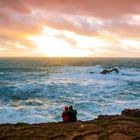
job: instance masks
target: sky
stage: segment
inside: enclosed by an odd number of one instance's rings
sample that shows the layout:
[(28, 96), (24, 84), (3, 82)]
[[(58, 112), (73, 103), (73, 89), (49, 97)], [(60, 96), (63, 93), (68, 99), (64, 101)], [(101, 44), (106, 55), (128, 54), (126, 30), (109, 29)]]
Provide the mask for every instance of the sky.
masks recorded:
[(140, 0), (0, 0), (0, 57), (140, 57)]

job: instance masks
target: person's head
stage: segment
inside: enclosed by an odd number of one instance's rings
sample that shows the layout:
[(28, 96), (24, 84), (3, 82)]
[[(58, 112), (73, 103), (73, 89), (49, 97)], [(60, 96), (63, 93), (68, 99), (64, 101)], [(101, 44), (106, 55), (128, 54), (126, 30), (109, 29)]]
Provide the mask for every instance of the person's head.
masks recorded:
[(67, 111), (69, 109), (68, 106), (65, 106), (64, 109), (64, 111)]
[(71, 106), (68, 107), (70, 108), (68, 109), (73, 110), (73, 107)]

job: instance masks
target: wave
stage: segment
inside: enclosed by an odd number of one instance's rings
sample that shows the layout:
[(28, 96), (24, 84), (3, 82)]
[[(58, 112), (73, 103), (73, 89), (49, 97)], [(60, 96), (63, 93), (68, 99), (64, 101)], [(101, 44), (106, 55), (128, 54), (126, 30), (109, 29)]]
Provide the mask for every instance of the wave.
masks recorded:
[[(104, 75), (99, 73), (104, 69), (112, 67), (106, 67), (102, 65), (97, 65), (95, 66), (58, 66), (48, 67), (42, 71), (35, 70), (32, 72), (27, 71), (21, 72), (10, 71), (10, 72), (5, 71), (0, 73), (0, 115), (0, 123), (7, 123), (26, 122), (31, 123), (55, 121), (60, 121), (61, 119), (60, 115), (63, 110), (63, 105), (73, 105), (78, 111), (78, 119), (84, 120), (91, 119), (95, 117), (100, 114), (104, 114), (117, 113), (121, 112), (124, 108), (128, 107), (139, 108), (140, 106), (139, 100), (140, 96), (139, 92), (140, 80), (140, 71), (136, 68), (119, 68), (119, 73), (117, 74), (114, 72)], [(93, 72), (92, 74), (89, 72)]]

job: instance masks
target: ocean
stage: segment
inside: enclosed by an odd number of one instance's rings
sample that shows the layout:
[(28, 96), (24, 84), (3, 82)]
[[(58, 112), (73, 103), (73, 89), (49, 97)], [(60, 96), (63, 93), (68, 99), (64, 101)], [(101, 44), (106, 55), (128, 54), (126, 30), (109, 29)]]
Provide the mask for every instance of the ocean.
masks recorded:
[[(101, 114), (120, 114), (123, 109), (128, 108), (135, 108), (140, 109), (140, 58), (0, 58), (0, 124), (7, 123), (14, 123), (23, 122), (32, 124), (32, 123), (55, 122), (62, 121), (61, 114), (65, 105), (73, 105), (74, 109), (76, 109), (78, 113), (77, 116), (78, 120), (90, 120), (95, 118)], [(114, 72), (105, 75), (99, 73), (104, 69), (108, 69), (114, 67), (119, 67), (119, 73), (117, 74)]]

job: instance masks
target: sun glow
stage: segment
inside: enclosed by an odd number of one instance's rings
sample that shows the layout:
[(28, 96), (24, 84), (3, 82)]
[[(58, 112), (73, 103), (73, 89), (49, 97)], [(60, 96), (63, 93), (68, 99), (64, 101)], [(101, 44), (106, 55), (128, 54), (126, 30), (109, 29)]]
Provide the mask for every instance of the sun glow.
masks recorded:
[(29, 39), (36, 43), (38, 51), (46, 56), (53, 57), (85, 57), (90, 56), (91, 50), (90, 50), (91, 48), (95, 50), (97, 46), (99, 46), (103, 45), (103, 41), (96, 38), (83, 36), (69, 31), (53, 29), (49, 27), (44, 27), (41, 35), (38, 35), (30, 37)]
[(39, 51), (45, 55), (45, 56), (52, 57), (58, 57), (75, 56), (73, 57), (78, 56), (76, 57), (82, 56), (86, 56), (86, 53), (83, 51), (76, 49), (72, 48), (70, 44), (68, 42), (55, 38), (47, 36), (48, 37), (44, 36), (35, 36), (30, 39), (34, 40), (37, 44), (38, 50)]

